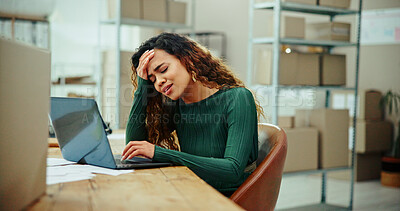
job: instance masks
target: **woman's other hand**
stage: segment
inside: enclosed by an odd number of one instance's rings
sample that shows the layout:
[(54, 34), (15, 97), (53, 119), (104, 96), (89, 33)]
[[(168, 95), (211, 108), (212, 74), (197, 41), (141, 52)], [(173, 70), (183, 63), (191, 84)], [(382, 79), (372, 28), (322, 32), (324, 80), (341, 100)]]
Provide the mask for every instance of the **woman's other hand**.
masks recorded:
[(137, 75), (143, 79), (146, 80), (148, 80), (148, 64), (150, 60), (154, 57), (154, 49), (150, 50), (148, 50), (143, 53), (139, 60), (139, 64), (137, 70)]
[(130, 141), (126, 146), (124, 150), (123, 151), (121, 160), (130, 159), (136, 156), (143, 156), (147, 158), (152, 159), (154, 155), (155, 146), (152, 144), (146, 141)]

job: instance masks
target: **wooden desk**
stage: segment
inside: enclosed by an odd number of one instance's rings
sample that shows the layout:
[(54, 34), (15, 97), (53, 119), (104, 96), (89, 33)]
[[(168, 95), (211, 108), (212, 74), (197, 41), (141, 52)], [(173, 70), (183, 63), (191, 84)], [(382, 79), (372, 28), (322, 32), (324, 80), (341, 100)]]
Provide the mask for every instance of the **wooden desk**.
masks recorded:
[[(136, 170), (132, 173), (117, 176), (101, 175), (97, 174), (93, 179), (74, 182), (51, 185), (47, 186), (47, 193), (27, 209), (32, 210), (138, 210), (241, 210), (243, 209), (215, 190), (186, 167), (178, 166), (180, 167), (170, 167), (150, 169)], [(109, 140), (114, 152), (121, 152), (124, 144), (123, 140)], [(49, 148), (48, 153), (48, 157), (61, 157), (59, 148)]]

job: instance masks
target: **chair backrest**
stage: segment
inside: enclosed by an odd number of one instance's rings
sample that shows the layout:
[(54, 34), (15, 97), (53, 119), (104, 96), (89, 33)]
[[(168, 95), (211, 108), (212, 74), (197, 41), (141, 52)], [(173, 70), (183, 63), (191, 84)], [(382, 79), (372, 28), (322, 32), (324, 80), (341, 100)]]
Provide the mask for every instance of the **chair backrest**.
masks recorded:
[[(230, 198), (236, 203), (247, 210), (274, 210), (278, 198), (282, 176), (287, 150), (287, 140), (285, 132), (280, 128), (271, 124), (260, 123), (258, 126), (259, 130), (259, 140), (261, 146), (259, 155), (259, 159), (263, 160), (259, 164), (256, 169), (238, 189), (233, 194)], [(263, 152), (265, 157), (261, 159)]]

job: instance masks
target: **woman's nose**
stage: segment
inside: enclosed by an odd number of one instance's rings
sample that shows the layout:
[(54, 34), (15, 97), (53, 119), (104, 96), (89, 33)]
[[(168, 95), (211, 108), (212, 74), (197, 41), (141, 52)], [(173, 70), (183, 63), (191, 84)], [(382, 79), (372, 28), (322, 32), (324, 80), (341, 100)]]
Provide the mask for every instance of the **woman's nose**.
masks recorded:
[(157, 85), (159, 88), (160, 90), (164, 84), (165, 84), (166, 80), (164, 77), (161, 77), (157, 79)]

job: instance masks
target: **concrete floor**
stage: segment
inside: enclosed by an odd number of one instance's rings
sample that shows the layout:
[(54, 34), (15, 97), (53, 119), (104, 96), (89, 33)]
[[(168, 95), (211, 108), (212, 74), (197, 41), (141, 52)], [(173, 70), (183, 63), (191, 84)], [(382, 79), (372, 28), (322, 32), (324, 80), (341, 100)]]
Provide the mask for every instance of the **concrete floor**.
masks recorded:
[[(295, 176), (284, 176), (282, 181), (280, 193), (277, 203), (276, 208), (278, 210), (293, 208), (293, 210), (314, 210), (309, 208), (300, 209), (300, 207), (312, 204), (319, 204), (321, 196), (321, 176), (313, 175), (299, 175)], [(394, 188), (382, 186), (379, 180), (370, 180), (372, 181), (359, 182), (355, 183), (353, 205), (353, 210), (372, 211), (379, 211), (383, 210), (388, 211), (400, 211), (400, 188)], [(350, 191), (350, 182), (344, 180), (332, 179), (328, 177), (327, 182), (327, 204), (343, 207), (349, 207)], [(324, 208), (319, 207), (317, 210), (334, 210), (336, 209)]]

